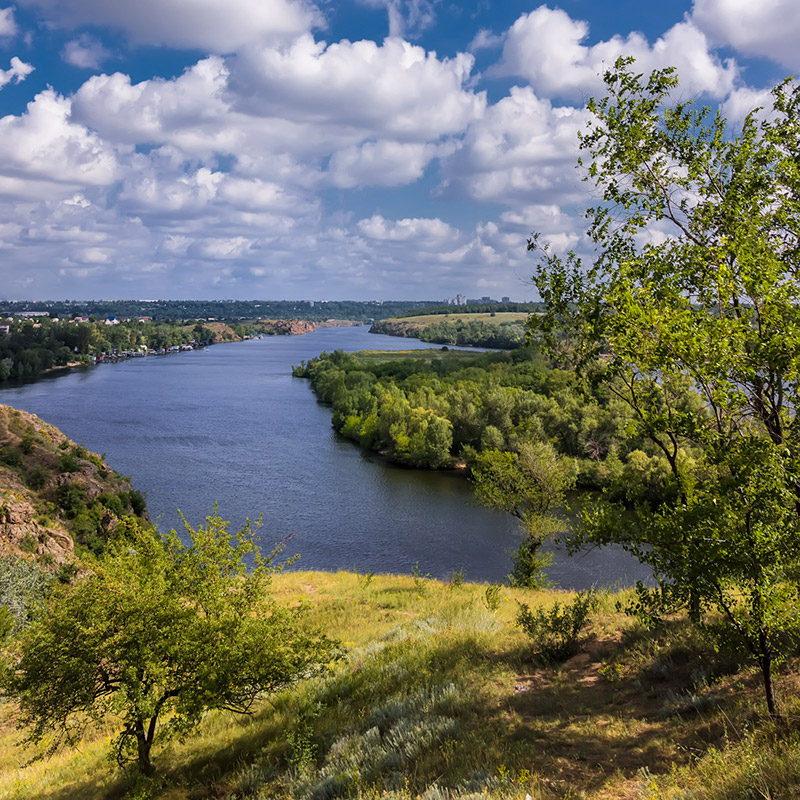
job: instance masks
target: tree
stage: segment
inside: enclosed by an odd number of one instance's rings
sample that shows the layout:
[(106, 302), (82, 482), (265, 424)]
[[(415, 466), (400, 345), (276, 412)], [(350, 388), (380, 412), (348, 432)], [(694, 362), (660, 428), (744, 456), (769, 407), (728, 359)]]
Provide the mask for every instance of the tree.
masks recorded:
[(551, 556), (538, 553), (542, 544), (559, 530), (559, 524), (551, 515), (552, 510), (562, 502), (565, 493), (574, 483), (570, 460), (556, 453), (548, 443), (521, 444), (518, 452), (502, 451), (495, 449), (482, 451), (477, 454), (471, 471), (476, 497), (482, 505), (514, 515), (525, 528), (526, 536), (514, 557), (514, 570), (510, 578), (513, 585), (536, 587), (547, 584), (543, 571), (551, 562)]
[(250, 525), (232, 537), (225, 522), (213, 515), (195, 530), (186, 525), (192, 543), (185, 547), (174, 532), (164, 541), (130, 521), (89, 576), (70, 586), (56, 586), (41, 617), (21, 635), (16, 659), (6, 671), (6, 688), (20, 700), (22, 724), (29, 726), (28, 742), (48, 741), (47, 754), (80, 738), (86, 727), (112, 713), (122, 718), (122, 729), (113, 743), (119, 764), (135, 761), (142, 776), (154, 774), (151, 751), (156, 738), (186, 737), (210, 708), (248, 713), (256, 699), (310, 673), (334, 654), (334, 645), (324, 636), (305, 629), (296, 611), (279, 606), (268, 595), (271, 566), (255, 544)]
[(697, 623), (722, 618), (725, 635), (747, 648), (760, 666), (770, 715), (779, 713), (771, 674), (795, 633), (800, 569), (800, 431), (797, 414), (800, 383), (800, 88), (787, 81), (775, 88), (769, 113), (752, 112), (734, 136), (722, 116), (688, 102), (671, 103), (679, 82), (672, 69), (654, 71), (647, 81), (632, 71), (629, 58), (604, 75), (608, 95), (588, 104), (596, 118), (581, 139), (581, 148), (589, 154), (587, 179), (598, 188), (601, 200), (587, 212), (597, 258), (586, 269), (574, 252), (561, 257), (533, 237), (528, 246), (540, 255), (535, 281), (548, 308), (545, 317), (531, 320), (552, 344), (569, 342), (575, 363), (587, 379), (602, 380), (631, 407), (637, 432), (655, 444), (669, 464), (669, 484), (656, 500), (617, 502), (604, 498), (583, 515), (581, 538), (602, 544), (618, 542), (652, 567), (659, 587), (649, 591), (639, 586), (639, 610), (656, 613), (685, 607)]

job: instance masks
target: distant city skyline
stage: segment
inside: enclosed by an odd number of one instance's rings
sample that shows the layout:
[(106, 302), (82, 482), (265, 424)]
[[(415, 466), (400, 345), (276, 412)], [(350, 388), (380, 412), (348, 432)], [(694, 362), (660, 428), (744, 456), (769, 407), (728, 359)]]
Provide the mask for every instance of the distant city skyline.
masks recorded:
[(582, 212), (593, 196), (576, 168), (578, 131), (586, 125), (585, 99), (603, 91), (599, 75), (620, 55), (633, 55), (641, 72), (674, 64), (682, 77), (679, 96), (718, 106), (735, 125), (751, 109), (768, 101), (768, 89), (800, 67), (800, 14), (787, 0), (675, 0), (654, 5), (625, 0), (567, 0), (556, 7), (515, 0), (479, 0), (458, 4), (432, 0), (232, 0), (226, 3), (155, 0), (125, 3), (104, 0), (21, 0), (0, 8), (0, 297), (14, 299), (137, 297), (232, 299), (309, 297), (330, 299), (497, 297), (536, 300), (526, 239), (535, 231), (559, 248), (587, 249)]

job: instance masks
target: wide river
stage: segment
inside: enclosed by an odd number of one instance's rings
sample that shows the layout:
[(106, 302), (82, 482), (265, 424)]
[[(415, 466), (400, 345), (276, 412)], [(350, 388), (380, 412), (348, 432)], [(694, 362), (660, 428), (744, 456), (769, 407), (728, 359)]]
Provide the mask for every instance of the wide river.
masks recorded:
[[(369, 334), (367, 327), (322, 329), (302, 336), (276, 336), (166, 356), (156, 356), (72, 371), (0, 390), (0, 401), (35, 414), (63, 430), (70, 438), (107, 457), (108, 462), (146, 496), (149, 511), (161, 530), (182, 529), (178, 508), (192, 525), (202, 520), (218, 503), (218, 513), (236, 526), (263, 516), (262, 538), (266, 546), (291, 535), (286, 554), (301, 554), (296, 568), (410, 573), (418, 563), (419, 572), (443, 579), (462, 569), (469, 580), (501, 580), (512, 568), (508, 552), (518, 546), (522, 534), (511, 517), (476, 506), (469, 484), (461, 475), (404, 469), (364, 452), (332, 430), (330, 409), (317, 403), (307, 380), (291, 377), (291, 366), (327, 350), (421, 349), (433, 346), (414, 340)], [(598, 549), (571, 557), (556, 549), (554, 565), (547, 571), (552, 581), (564, 588), (628, 585), (647, 573), (621, 552)]]

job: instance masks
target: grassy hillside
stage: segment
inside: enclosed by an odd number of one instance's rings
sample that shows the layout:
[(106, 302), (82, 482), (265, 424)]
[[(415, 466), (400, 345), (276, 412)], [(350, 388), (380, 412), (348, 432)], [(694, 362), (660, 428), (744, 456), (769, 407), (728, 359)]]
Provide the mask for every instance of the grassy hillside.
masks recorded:
[[(207, 716), (200, 735), (155, 754), (160, 777), (147, 791), (153, 796), (173, 800), (212, 798), (388, 798), (392, 800), (460, 798), (624, 798), (734, 800), (748, 798), (793, 798), (800, 795), (797, 660), (783, 665), (778, 682), (787, 717), (779, 728), (765, 721), (757, 675), (715, 651), (679, 620), (647, 632), (615, 609), (621, 595), (604, 596), (577, 654), (559, 666), (537, 660), (534, 645), (514, 623), (519, 601), (548, 608), (563, 594), (502, 589), (495, 604), (485, 585), (438, 582), (421, 577), (289, 572), (276, 577), (274, 591), (284, 603), (308, 605), (309, 619), (343, 641), (344, 656), (323, 677), (308, 681), (264, 702), (249, 719), (218, 712)], [(0, 705), (0, 797), (95, 800), (125, 796), (133, 787), (105, 758), (113, 721), (76, 751), (60, 752), (48, 762), (24, 766), (31, 754), (15, 749), (14, 706)]]
[(48, 568), (71, 562), (75, 544), (99, 552), (120, 518), (131, 513), (146, 518), (145, 502), (139, 493), (133, 490), (128, 479), (119, 475), (108, 466), (102, 457), (73, 442), (59, 430), (31, 414), (0, 404), (0, 555), (20, 555), (34, 559), (43, 567)]

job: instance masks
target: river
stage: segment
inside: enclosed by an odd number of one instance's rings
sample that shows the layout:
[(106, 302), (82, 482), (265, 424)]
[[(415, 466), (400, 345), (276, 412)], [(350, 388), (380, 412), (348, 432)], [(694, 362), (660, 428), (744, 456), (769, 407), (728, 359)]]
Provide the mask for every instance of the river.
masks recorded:
[[(193, 526), (211, 512), (216, 502), (221, 516), (239, 527), (247, 517), (262, 520), (261, 536), (266, 546), (291, 536), (286, 553), (301, 555), (296, 568), (373, 572), (410, 573), (417, 564), (421, 573), (444, 579), (462, 569), (468, 579), (500, 581), (512, 568), (508, 552), (518, 546), (521, 536), (515, 519), (477, 506), (468, 483), (461, 475), (404, 469), (364, 452), (332, 430), (330, 409), (317, 403), (307, 380), (291, 377), (291, 366), (327, 350), (422, 349), (438, 345), (368, 333), (367, 327), (326, 328), (301, 336), (275, 336), (165, 356), (155, 356), (71, 371), (0, 390), (0, 401), (40, 416), (91, 450), (106, 454), (109, 464), (146, 495), (149, 511), (161, 530), (182, 529), (178, 508)], [(623, 553), (598, 549), (570, 557), (558, 550), (548, 576), (562, 588), (629, 585), (647, 573)]]

